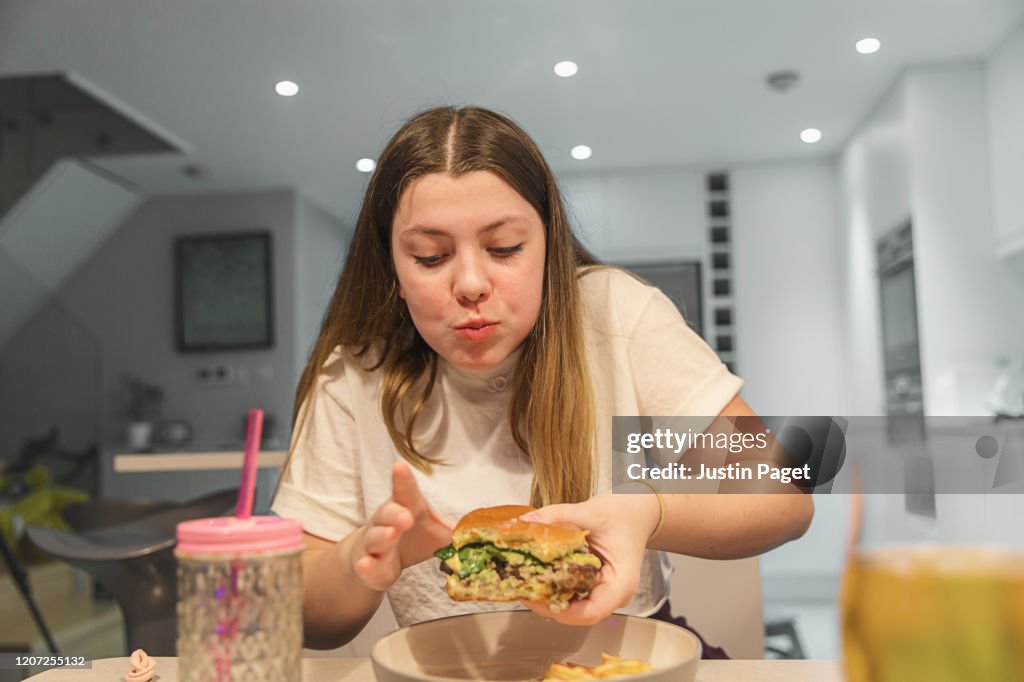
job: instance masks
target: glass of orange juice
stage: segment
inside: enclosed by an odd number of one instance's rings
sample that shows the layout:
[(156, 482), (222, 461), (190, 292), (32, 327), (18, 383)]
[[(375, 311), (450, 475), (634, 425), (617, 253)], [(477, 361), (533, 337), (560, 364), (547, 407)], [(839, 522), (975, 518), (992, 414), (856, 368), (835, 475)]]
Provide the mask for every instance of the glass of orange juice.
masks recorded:
[(934, 508), (923, 514), (908, 512), (903, 496), (890, 494), (852, 495), (854, 528), (841, 595), (841, 608), (844, 666), (848, 682), (1020, 682), (1024, 679), (1024, 497), (1017, 495), (935, 495)]

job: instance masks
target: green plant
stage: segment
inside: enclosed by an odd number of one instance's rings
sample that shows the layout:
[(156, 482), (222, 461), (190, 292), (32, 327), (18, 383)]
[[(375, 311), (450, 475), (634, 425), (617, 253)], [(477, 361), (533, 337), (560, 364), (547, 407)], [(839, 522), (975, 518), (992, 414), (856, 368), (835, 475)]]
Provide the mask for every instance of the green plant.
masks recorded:
[(164, 395), (163, 389), (158, 386), (148, 383), (131, 374), (122, 374), (119, 379), (119, 385), (115, 392), (115, 398), (118, 404), (118, 412), (129, 421), (149, 421), (159, 417)]

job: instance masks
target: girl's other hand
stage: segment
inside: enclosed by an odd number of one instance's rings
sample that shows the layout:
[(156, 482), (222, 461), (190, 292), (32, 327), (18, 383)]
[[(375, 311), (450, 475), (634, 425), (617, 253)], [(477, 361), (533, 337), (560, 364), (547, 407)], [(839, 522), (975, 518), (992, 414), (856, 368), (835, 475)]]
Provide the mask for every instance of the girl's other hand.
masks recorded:
[(638, 589), (640, 572), (647, 541), (657, 524), (659, 513), (658, 502), (654, 495), (601, 493), (582, 503), (551, 505), (522, 516), (521, 520), (545, 523), (570, 522), (590, 532), (587, 538), (591, 551), (599, 555), (604, 562), (597, 584), (585, 599), (572, 601), (566, 609), (558, 613), (553, 613), (546, 603), (524, 601), (523, 604), (538, 614), (566, 624), (587, 625), (597, 623), (629, 603)]
[(366, 526), (353, 554), (353, 571), (371, 590), (384, 591), (394, 583), (404, 569), (430, 558), (433, 552), (451, 542), (452, 524), (438, 517), (431, 509), (422, 495), (407, 462), (399, 461), (392, 466), (392, 496), (375, 510)]

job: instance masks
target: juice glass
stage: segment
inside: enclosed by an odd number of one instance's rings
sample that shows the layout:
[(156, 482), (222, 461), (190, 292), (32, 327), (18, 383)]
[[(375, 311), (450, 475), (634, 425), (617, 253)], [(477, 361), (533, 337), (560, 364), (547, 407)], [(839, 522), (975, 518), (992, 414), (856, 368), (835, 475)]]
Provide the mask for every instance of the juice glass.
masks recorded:
[(922, 680), (933, 682), (1019, 682), (1024, 680), (1024, 525), (1024, 520), (993, 513), (993, 509), (1013, 512), (1024, 502), (1018, 495), (937, 495), (932, 513), (909, 514), (902, 495), (854, 495), (854, 537), (841, 594), (843, 648), (846, 677), (851, 682), (904, 682)]

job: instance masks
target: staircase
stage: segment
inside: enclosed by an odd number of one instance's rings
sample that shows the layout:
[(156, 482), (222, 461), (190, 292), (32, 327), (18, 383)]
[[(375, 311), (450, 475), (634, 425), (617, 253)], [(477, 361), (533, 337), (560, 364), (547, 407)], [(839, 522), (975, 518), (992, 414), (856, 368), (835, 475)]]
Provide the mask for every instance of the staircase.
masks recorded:
[(72, 73), (0, 77), (0, 347), (56, 293), (63, 283), (145, 199), (144, 192), (130, 183), (98, 167), (92, 159), (130, 154), (180, 153), (180, 146), (131, 113), (129, 109)]

